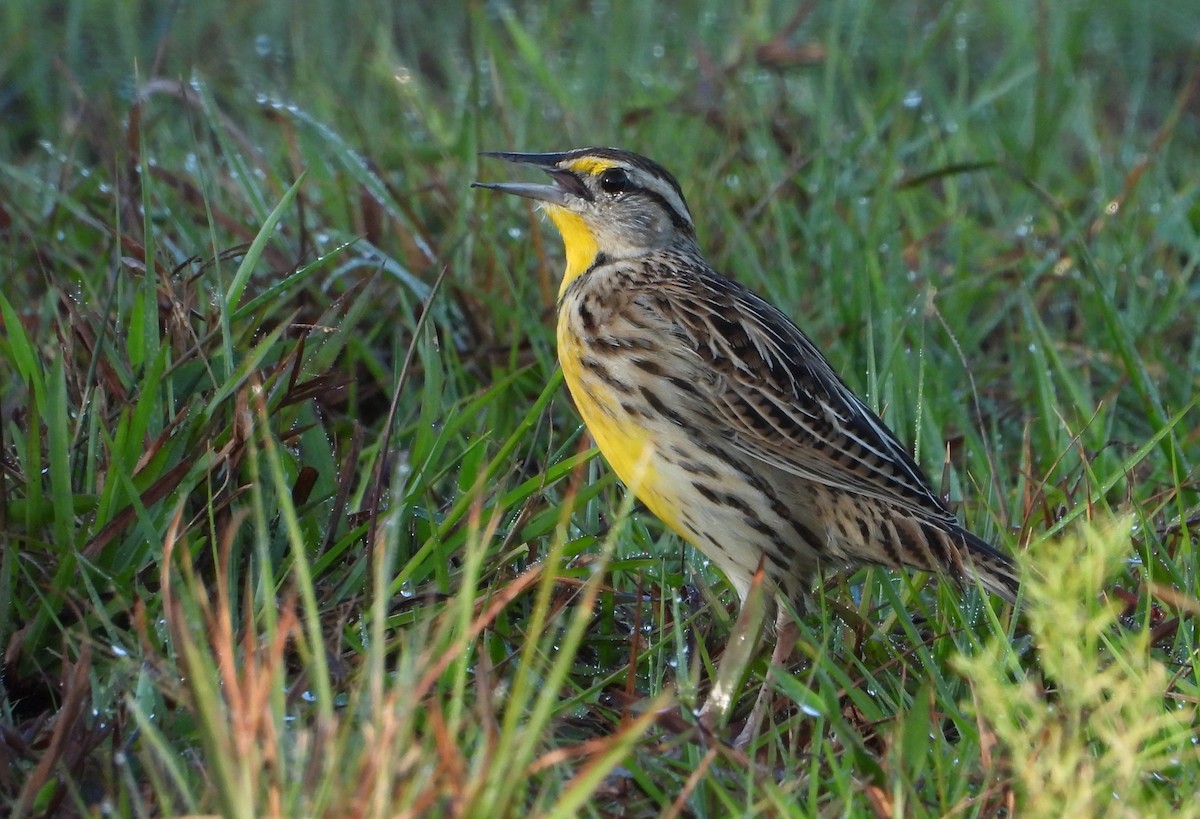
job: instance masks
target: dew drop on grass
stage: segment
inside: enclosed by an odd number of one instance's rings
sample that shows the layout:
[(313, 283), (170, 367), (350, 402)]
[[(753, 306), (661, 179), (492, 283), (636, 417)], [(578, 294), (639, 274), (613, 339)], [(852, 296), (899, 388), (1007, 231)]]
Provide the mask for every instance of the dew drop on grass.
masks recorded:
[(905, 95), (902, 101), (902, 104), (905, 108), (914, 109), (920, 106), (923, 101), (923, 96), (917, 89), (910, 89)]
[(255, 51), (258, 56), (264, 58), (269, 57), (273, 52), (273, 47), (271, 39), (267, 34), (260, 34), (255, 39)]

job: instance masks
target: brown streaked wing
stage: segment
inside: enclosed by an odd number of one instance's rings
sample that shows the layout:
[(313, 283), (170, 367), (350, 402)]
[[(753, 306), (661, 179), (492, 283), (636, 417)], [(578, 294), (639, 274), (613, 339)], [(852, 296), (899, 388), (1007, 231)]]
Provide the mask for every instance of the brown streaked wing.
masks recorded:
[(785, 315), (752, 292), (710, 271), (693, 270), (656, 284), (664, 298), (656, 300), (660, 309), (668, 306), (675, 314), (668, 318), (690, 336), (692, 346), (719, 377), (699, 386), (709, 391), (717, 415), (729, 424), (732, 443), (747, 455), (801, 478), (905, 508), (925, 517), (957, 525), (957, 521), (930, 489), (919, 467), (887, 426), (847, 387), (809, 338)]

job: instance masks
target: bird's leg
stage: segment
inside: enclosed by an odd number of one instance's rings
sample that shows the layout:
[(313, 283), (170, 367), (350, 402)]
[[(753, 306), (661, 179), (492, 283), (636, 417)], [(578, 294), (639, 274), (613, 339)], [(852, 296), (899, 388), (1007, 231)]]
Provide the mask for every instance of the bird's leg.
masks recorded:
[(706, 731), (720, 730), (725, 727), (733, 705), (735, 694), (739, 691), (759, 646), (759, 641), (771, 602), (763, 567), (761, 562), (741, 602), (741, 610), (732, 630), (719, 664), (711, 689), (699, 716), (700, 723)]
[(776, 641), (773, 649), (768, 668), (749, 718), (734, 741), (734, 748), (743, 749), (749, 745), (772, 699), (771, 675), (777, 673), (787, 673), (786, 665), (792, 654), (799, 631), (797, 624), (787, 606), (780, 604), (777, 608), (775, 632)]

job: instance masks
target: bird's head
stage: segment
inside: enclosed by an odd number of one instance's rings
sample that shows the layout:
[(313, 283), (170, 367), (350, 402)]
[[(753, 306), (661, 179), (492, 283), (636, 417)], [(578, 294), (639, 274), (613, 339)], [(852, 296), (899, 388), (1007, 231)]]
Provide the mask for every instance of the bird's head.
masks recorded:
[(610, 260), (636, 257), (671, 245), (695, 243), (694, 223), (676, 179), (660, 165), (635, 153), (609, 148), (583, 148), (560, 153), (487, 153), (483, 155), (541, 169), (551, 176), (551, 184), (476, 182), (474, 186), (510, 193), (540, 202), (563, 237), (568, 261), (562, 288), (593, 265), (598, 257)]

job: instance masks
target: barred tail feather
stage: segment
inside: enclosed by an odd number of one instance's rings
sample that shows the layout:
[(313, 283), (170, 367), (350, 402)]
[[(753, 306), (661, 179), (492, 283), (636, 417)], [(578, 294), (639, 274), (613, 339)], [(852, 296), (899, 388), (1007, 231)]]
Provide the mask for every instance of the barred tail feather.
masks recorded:
[(971, 578), (975, 578), (988, 591), (1011, 603), (1015, 602), (1020, 583), (1019, 569), (1012, 559), (999, 552), (994, 546), (964, 529), (959, 529), (958, 533), (964, 548), (962, 556), (965, 571), (963, 580), (969, 583)]

